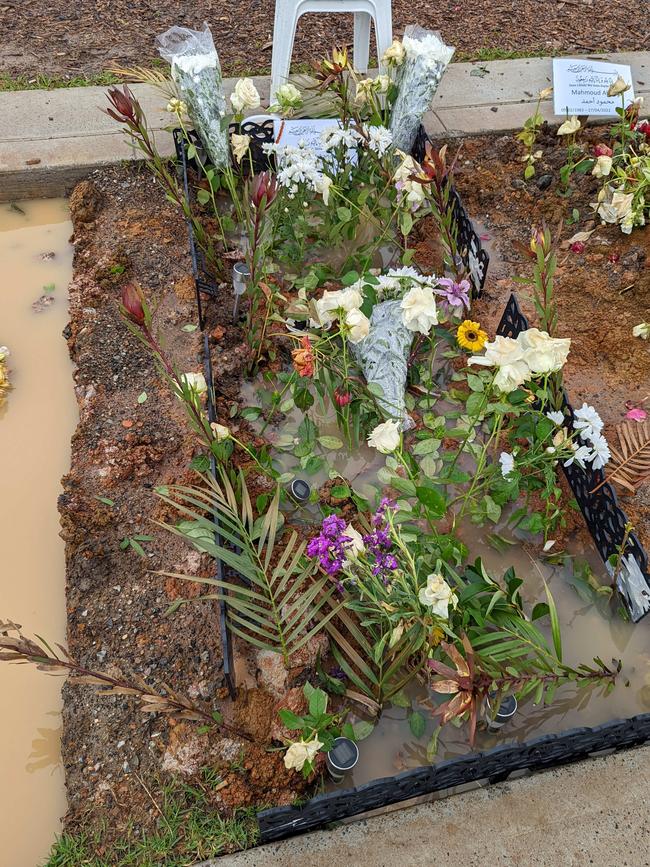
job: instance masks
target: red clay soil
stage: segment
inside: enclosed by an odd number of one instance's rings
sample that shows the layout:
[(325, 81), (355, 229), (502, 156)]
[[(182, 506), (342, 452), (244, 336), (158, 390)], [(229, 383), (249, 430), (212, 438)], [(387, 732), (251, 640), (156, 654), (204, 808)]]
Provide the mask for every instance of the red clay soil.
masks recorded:
[[(0, 72), (28, 75), (77, 76), (102, 72), (112, 61), (128, 65), (148, 65), (158, 57), (153, 39), (174, 24), (200, 29), (204, 20), (210, 23), (225, 74), (270, 70), (274, 7), (272, 0), (240, 0), (223, 4), (217, 0), (178, 0), (174, 4), (161, 0), (84, 0), (73, 3), (56, 0), (0, 0), (3, 39), (0, 45)], [(420, 0), (393, 0), (393, 30), (400, 36), (408, 23), (439, 30), (446, 42), (458, 48), (458, 59), (480, 58), (482, 51), (516, 51), (532, 54), (581, 53), (647, 49), (650, 35), (650, 18), (639, 0), (618, 0), (614, 3), (599, 3), (593, 0), (494, 0), (462, 4), (456, 0), (442, 0), (434, 4)], [(305, 15), (299, 23), (293, 58), (297, 63), (320, 57), (334, 44), (352, 43), (352, 15)]]
[[(155, 312), (154, 320), (175, 363), (184, 371), (202, 370), (201, 343), (198, 333), (184, 332), (182, 327), (197, 320), (184, 222), (145, 171), (132, 168), (99, 172), (77, 186), (70, 200), (74, 232), (74, 277), (70, 289), (70, 323), (67, 334), (71, 356), (76, 364), (75, 383), (81, 418), (72, 443), (72, 463), (59, 504), (66, 547), (68, 642), (73, 657), (90, 669), (143, 677), (151, 685), (165, 684), (209, 706), (225, 696), (217, 610), (215, 602), (195, 601), (165, 618), (171, 600), (198, 595), (198, 585), (155, 575), (155, 569), (209, 576), (209, 564), (179, 539), (152, 522), (171, 519), (152, 490), (159, 485), (196, 481), (188, 465), (197, 448), (180, 407), (157, 373), (148, 354), (128, 332), (117, 310), (123, 281), (134, 280), (142, 286)], [(66, 828), (87, 827), (100, 818), (115, 837), (154, 828), (158, 814), (150, 796), (169, 775), (199, 781), (202, 767), (212, 767), (221, 783), (211, 797), (214, 807), (227, 813), (232, 806), (291, 802), (306, 789), (299, 775), (285, 770), (280, 752), (267, 753), (263, 747), (232, 736), (197, 734), (197, 725), (142, 713), (133, 697), (98, 695), (94, 687), (67, 685), (64, 689), (64, 725), (62, 749), (69, 803)], [(230, 714), (239, 730), (268, 743), (271, 716), (277, 716), (274, 697), (253, 689)], [(154, 538), (142, 544), (147, 557), (120, 547), (121, 540), (141, 534)]]

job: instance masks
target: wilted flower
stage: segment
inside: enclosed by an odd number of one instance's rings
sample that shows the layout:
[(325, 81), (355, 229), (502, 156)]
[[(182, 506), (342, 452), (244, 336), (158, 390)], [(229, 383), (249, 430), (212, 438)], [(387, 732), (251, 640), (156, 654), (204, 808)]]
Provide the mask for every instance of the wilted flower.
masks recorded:
[(123, 287), (121, 299), (121, 306), (123, 314), (134, 323), (140, 326), (145, 324), (146, 318), (143, 303), (143, 298), (141, 293), (134, 284), (128, 283)]
[(632, 328), (632, 333), (634, 337), (638, 337), (647, 341), (650, 337), (650, 322), (642, 322)]
[(356, 90), (355, 101), (360, 104), (364, 104), (369, 98), (374, 88), (374, 82), (372, 78), (366, 78), (358, 81)]
[(549, 86), (539, 91), (538, 96), (539, 100), (549, 99), (553, 92), (553, 87)]
[(574, 241), (570, 246), (570, 250), (574, 253), (581, 254), (585, 251), (586, 247), (585, 243), (582, 241)]
[(431, 286), (414, 285), (405, 295), (400, 304), (402, 312), (402, 321), (408, 330), (428, 335), (433, 325), (438, 324), (438, 319), (434, 294)]
[(393, 452), (398, 448), (400, 441), (399, 422), (390, 419), (375, 427), (369, 436), (367, 441), (369, 446), (376, 449), (383, 454), (388, 454)]
[(581, 127), (581, 124), (576, 115), (573, 115), (560, 126), (557, 131), (557, 136), (573, 135), (579, 131)]
[(612, 157), (613, 153), (612, 149), (605, 144), (601, 143), (594, 146), (594, 156), (596, 157), (607, 156)]
[(316, 181), (314, 185), (315, 192), (321, 195), (325, 206), (327, 206), (329, 202), (330, 189), (332, 185), (333, 181), (328, 175), (322, 173)]
[(346, 391), (342, 391), (339, 389), (335, 389), (334, 394), (334, 398), (338, 406), (343, 407), (347, 405), (351, 402), (351, 396), (350, 392)]
[(406, 51), (401, 41), (394, 38), (392, 44), (384, 52), (382, 59), (382, 63), (389, 66), (398, 66), (402, 64), (406, 56)]
[(249, 149), (251, 138), (245, 134), (238, 134), (233, 132), (231, 135), (231, 145), (233, 154), (238, 163), (241, 163), (241, 161)]
[(598, 178), (606, 177), (610, 174), (612, 166), (612, 157), (607, 155), (599, 155), (596, 160), (591, 173), (594, 176)]
[(394, 177), (395, 185), (415, 211), (425, 201), (427, 193), (427, 186), (414, 179), (422, 171), (422, 167), (411, 156), (399, 151), (396, 152), (402, 158), (402, 162), (395, 172)]
[(251, 190), (251, 199), (253, 206), (257, 209), (263, 208), (265, 211), (270, 206), (276, 197), (277, 189), (277, 184), (275, 176), (270, 171), (266, 171), (257, 174), (253, 179)]
[(306, 762), (312, 762), (319, 750), (324, 745), (315, 737), (310, 741), (300, 741), (291, 744), (287, 750), (284, 757), (284, 763), (287, 770), (294, 769), (301, 772)]
[(368, 335), (370, 328), (370, 321), (360, 309), (355, 308), (347, 312), (344, 320), (347, 328), (347, 337), (351, 343), (356, 344), (362, 341)]
[(537, 253), (537, 249), (541, 249), (544, 254), (548, 251), (547, 239), (545, 231), (541, 228), (534, 225), (531, 229), (531, 233), (529, 245), (530, 250), (534, 257)]
[(309, 336), (305, 335), (300, 339), (300, 346), (292, 351), (293, 366), (297, 373), (302, 377), (311, 377), (314, 373), (314, 357), (312, 347), (310, 341)]
[(210, 425), (214, 436), (217, 442), (222, 442), (230, 438), (231, 434), (230, 429), (226, 426), (216, 422), (212, 422)]
[(442, 575), (438, 573), (428, 575), (426, 586), (420, 589), (418, 597), (422, 605), (431, 608), (433, 614), (442, 619), (448, 619), (449, 613), (449, 606), (454, 607), (456, 606), (458, 599), (456, 595), (444, 579)]
[(348, 524), (345, 529), (342, 539), (348, 541), (349, 543), (346, 547), (346, 557), (348, 561), (356, 560), (359, 555), (365, 552), (365, 547), (362, 535), (350, 524)]
[(385, 94), (388, 90), (391, 84), (391, 80), (390, 76), (383, 74), (379, 74), (375, 79), (375, 88), (379, 94)]
[(631, 84), (626, 83), (624, 79), (619, 75), (618, 75), (616, 79), (609, 87), (607, 91), (607, 97), (613, 97), (619, 95), (626, 92), (631, 88)]
[(240, 113), (247, 109), (257, 108), (260, 104), (260, 96), (252, 80), (248, 78), (239, 79), (236, 84), (233, 92), (230, 96), (231, 103), (236, 113)]

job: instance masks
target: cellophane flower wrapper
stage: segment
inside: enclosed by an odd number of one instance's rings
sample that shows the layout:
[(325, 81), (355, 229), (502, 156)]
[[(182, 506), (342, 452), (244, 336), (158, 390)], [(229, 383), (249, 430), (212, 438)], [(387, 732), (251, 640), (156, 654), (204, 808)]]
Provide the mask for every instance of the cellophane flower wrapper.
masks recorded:
[(404, 399), (408, 368), (408, 362), (414, 335), (402, 322), (401, 300), (387, 300), (374, 305), (370, 318), (370, 330), (368, 336), (358, 344), (351, 344), (352, 352), (364, 375), (368, 384), (379, 386), (383, 394), (376, 398), (379, 405), (388, 417), (402, 422), (402, 429), (407, 430), (413, 427), (413, 421), (407, 413)]
[(209, 25), (205, 23), (202, 32), (176, 26), (172, 27), (163, 34), (157, 37), (158, 49), (161, 56), (170, 63), (172, 76), (178, 87), (180, 97), (186, 104), (189, 117), (214, 167), (221, 171), (229, 165), (229, 152), (228, 131), (223, 122), (226, 112), (226, 103), (223, 91), (221, 67)]
[(431, 108), (432, 100), (446, 68), (454, 54), (455, 48), (445, 44), (436, 33), (413, 24), (406, 27), (402, 42), (407, 55), (399, 71), (397, 80), (398, 95), (392, 109), (390, 128), (393, 138), (393, 145), (407, 154), (411, 151), (424, 114)]

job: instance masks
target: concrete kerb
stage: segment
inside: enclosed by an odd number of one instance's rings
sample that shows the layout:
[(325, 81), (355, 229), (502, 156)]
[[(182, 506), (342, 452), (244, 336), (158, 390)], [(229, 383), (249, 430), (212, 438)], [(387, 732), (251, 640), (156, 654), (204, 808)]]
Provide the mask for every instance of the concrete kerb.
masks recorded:
[[(100, 110), (106, 106), (105, 87), (90, 87), (42, 91), (0, 92), (0, 115), (13, 121), (0, 132), (0, 200), (61, 195), (69, 191), (75, 182), (97, 168), (136, 158), (140, 155), (126, 142), (117, 124)], [(506, 132), (519, 128), (534, 109), (539, 90), (550, 85), (552, 78), (552, 58), (530, 58), (513, 60), (451, 64), (424, 120), (428, 132), (435, 137), (449, 137), (471, 133)], [(132, 85), (142, 104), (161, 153), (170, 156), (174, 148), (169, 131), (170, 116), (165, 110), (165, 96), (150, 85)], [(632, 68), (636, 93), (650, 102), (650, 55), (650, 51), (589, 56), (629, 64)], [(265, 76), (253, 79), (264, 102), (268, 100), (269, 78)], [(545, 101), (540, 108), (543, 116), (550, 121), (554, 120), (551, 101)], [(236, 79), (226, 79), (226, 94), (232, 92)]]

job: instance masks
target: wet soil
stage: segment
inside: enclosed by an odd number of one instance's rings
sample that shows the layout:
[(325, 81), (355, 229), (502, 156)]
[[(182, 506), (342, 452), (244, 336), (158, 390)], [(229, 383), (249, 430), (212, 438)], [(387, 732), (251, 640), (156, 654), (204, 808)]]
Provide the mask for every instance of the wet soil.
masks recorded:
[[(149, 684), (167, 685), (217, 709), (225, 695), (216, 602), (194, 601), (168, 617), (164, 615), (173, 598), (198, 596), (197, 586), (154, 574), (157, 569), (207, 576), (210, 568), (198, 554), (152, 521), (168, 519), (152, 488), (197, 480), (188, 466), (197, 449), (180, 406), (159, 376), (148, 354), (127, 330), (117, 308), (124, 281), (139, 282), (155, 312), (153, 321), (176, 365), (183, 371), (203, 370), (199, 333), (183, 331), (183, 326), (196, 322), (196, 311), (184, 223), (153, 182), (148, 172), (132, 167), (99, 172), (76, 188), (70, 201), (74, 233), (74, 275), (70, 290), (70, 323), (66, 332), (71, 356), (77, 367), (74, 378), (81, 419), (72, 443), (72, 460), (59, 505), (66, 548), (68, 643), (71, 655), (88, 668), (144, 677)], [(305, 791), (300, 776), (285, 770), (280, 752), (268, 753), (255, 743), (210, 733), (198, 735), (197, 726), (142, 713), (133, 697), (98, 695), (93, 687), (67, 684), (64, 689), (64, 729), (62, 747), (69, 806), (65, 827), (88, 826), (100, 818), (117, 838), (129, 826), (136, 832), (153, 828), (159, 815), (151, 797), (167, 774), (195, 779), (205, 765), (215, 769), (219, 785), (211, 801), (226, 814), (232, 806), (290, 802)], [(268, 706), (273, 697), (234, 716), (243, 734), (257, 734), (260, 714), (268, 731)], [(120, 543), (139, 534), (152, 538), (141, 542), (146, 557)]]
[[(269, 0), (241, 0), (227, 5), (216, 0), (178, 0), (173, 4), (157, 0), (81, 0), (77, 3), (11, 0), (1, 0), (0, 17), (6, 38), (0, 46), (0, 70), (11, 74), (65, 76), (88, 75), (101, 72), (114, 62), (130, 66), (148, 64), (158, 59), (154, 38), (174, 24), (199, 29), (205, 20), (210, 24), (226, 76), (270, 69), (273, 28), (274, 4)], [(517, 51), (533, 54), (608, 52), (646, 49), (650, 32), (648, 17), (636, 0), (619, 0), (614, 4), (599, 4), (592, 0), (565, 0), (550, 4), (541, 0), (494, 0), (464, 5), (455, 0), (442, 0), (434, 5), (422, 0), (392, 0), (393, 32), (401, 36), (406, 25), (415, 23), (440, 32), (448, 43), (458, 47), (458, 59), (481, 57), (481, 51)], [(295, 63), (322, 57), (335, 44), (352, 43), (352, 15), (307, 15), (299, 20), (293, 57)]]
[[(590, 175), (573, 175), (569, 196), (559, 195), (559, 170), (566, 160), (566, 148), (559, 144), (554, 128), (544, 127), (538, 143), (545, 155), (536, 167), (536, 179), (523, 184), (522, 151), (509, 136), (488, 136), (463, 139), (458, 158), (455, 184), (491, 255), (486, 290), (471, 312), (493, 336), (510, 293), (514, 292), (531, 324), (536, 324), (531, 287), (515, 281), (518, 276), (531, 277), (532, 267), (520, 246), (528, 247), (531, 227), (545, 222), (555, 235), (561, 233), (554, 292), (559, 316), (558, 336), (572, 337), (571, 350), (565, 372), (565, 385), (574, 408), (585, 402), (595, 406), (605, 422), (604, 432), (610, 442), (617, 444), (616, 426), (622, 422), (629, 407), (639, 404), (650, 414), (650, 344), (631, 335), (635, 325), (650, 318), (650, 231), (640, 228), (625, 236), (618, 227), (601, 225), (589, 203), (595, 202), (600, 183)], [(650, 546), (650, 484), (643, 485), (634, 497), (617, 487), (620, 500), (647, 551)], [(571, 251), (568, 241), (576, 232), (595, 229), (581, 253)], [(606, 128), (600, 127), (587, 132), (585, 147), (607, 140)], [(576, 209), (579, 219), (567, 225)]]

